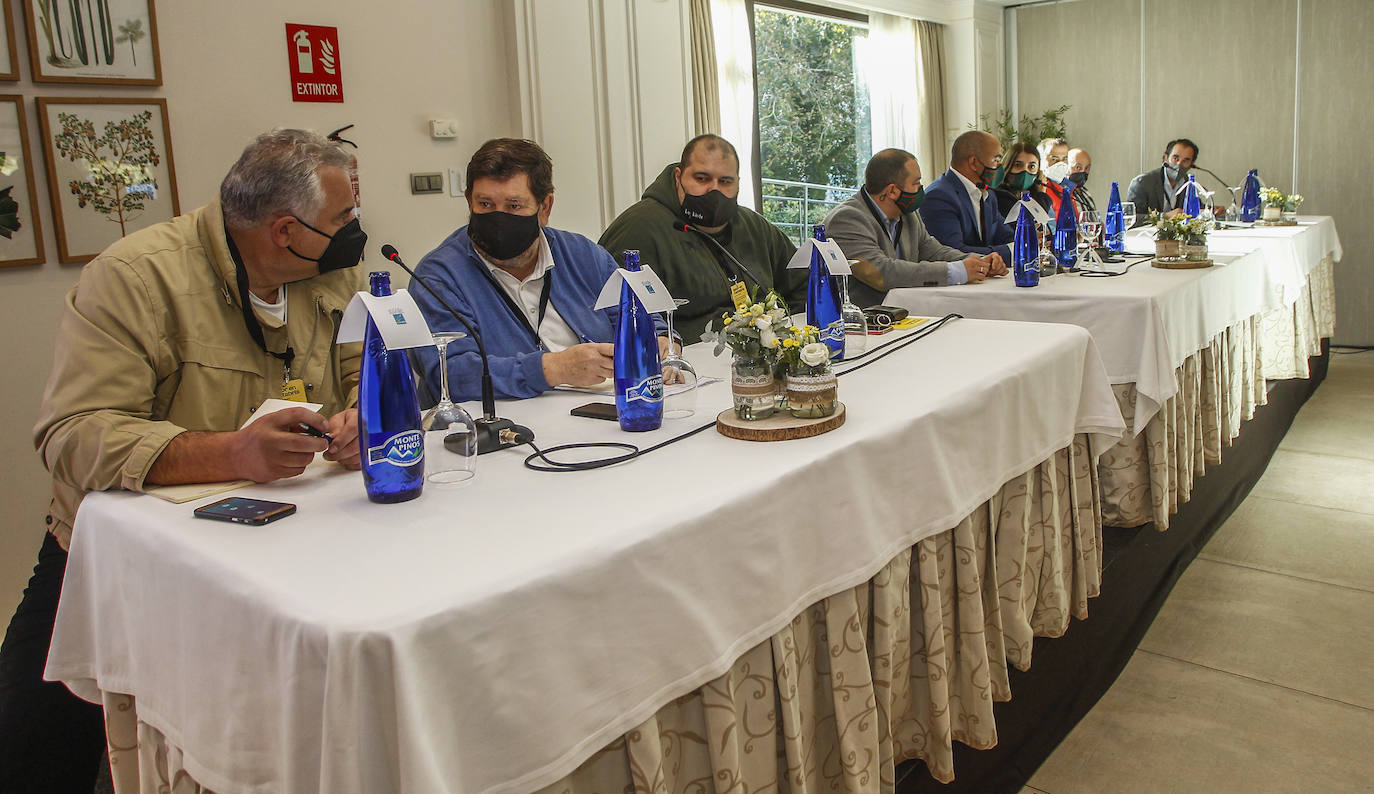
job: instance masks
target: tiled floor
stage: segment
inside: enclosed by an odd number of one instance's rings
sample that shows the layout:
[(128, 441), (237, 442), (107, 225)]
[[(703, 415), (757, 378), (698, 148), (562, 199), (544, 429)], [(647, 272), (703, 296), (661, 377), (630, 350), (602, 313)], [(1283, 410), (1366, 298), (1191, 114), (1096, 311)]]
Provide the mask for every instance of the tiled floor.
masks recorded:
[(1110, 792), (1374, 792), (1374, 351), (1351, 355), (1333, 354), (1328, 378), (1301, 411), (1258, 485), (1183, 575), (1121, 677), (1032, 778), (1024, 792), (1067, 794)]

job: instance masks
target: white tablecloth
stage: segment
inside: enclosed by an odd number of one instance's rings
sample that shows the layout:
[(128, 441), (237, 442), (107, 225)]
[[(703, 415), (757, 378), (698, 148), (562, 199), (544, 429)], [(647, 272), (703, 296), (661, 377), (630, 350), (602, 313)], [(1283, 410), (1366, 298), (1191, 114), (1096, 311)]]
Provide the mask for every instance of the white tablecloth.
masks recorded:
[[(359, 475), (325, 469), (291, 482), (245, 489), (242, 494), (298, 503), (299, 515), (258, 529), (191, 519), (191, 507), (126, 493), (92, 494), (79, 511), (47, 673), (93, 701), (104, 691), (135, 695), (140, 716), (185, 753), (185, 767), (197, 781), (220, 792), (523, 791), (552, 782), (672, 699), (721, 674), (742, 652), (773, 634), (810, 604), (870, 578), (904, 548), (961, 520), (1008, 481), (1066, 446), (1077, 433), (1096, 433), (1099, 452), (1124, 430), (1105, 372), (1089, 335), (1074, 326), (957, 321), (840, 381), (849, 419), (839, 431), (800, 441), (765, 445), (729, 440), (709, 430), (626, 465), (592, 472), (544, 475), (521, 468), (524, 452), (509, 450), (482, 457), (476, 481), (458, 491), (430, 488), (416, 501), (383, 507), (366, 501)], [(706, 421), (730, 402), (727, 382), (703, 388), (699, 415), (632, 438), (608, 423), (566, 416), (587, 395), (559, 394), (502, 406), (504, 414), (537, 430), (541, 444), (613, 438), (646, 446)], [(724, 366), (692, 350), (705, 371)]]
[[(1294, 303), (1311, 271), (1330, 253), (1339, 258), (1340, 244), (1330, 217), (1303, 218), (1304, 226), (1215, 231), (1208, 245), (1218, 266), (1196, 270), (1164, 270), (1140, 263), (1120, 277), (1088, 278), (1073, 274), (1052, 275), (1033, 288), (1017, 288), (1009, 275), (969, 286), (891, 289), (883, 302), (921, 314), (957, 313), (975, 318), (1071, 323), (1088, 329), (1097, 343), (1113, 384), (1137, 384), (1133, 433), (1140, 433), (1162, 405), (1179, 391), (1174, 371), (1224, 330), (1249, 317)], [(1153, 251), (1152, 230), (1136, 229), (1128, 236), (1128, 250)]]

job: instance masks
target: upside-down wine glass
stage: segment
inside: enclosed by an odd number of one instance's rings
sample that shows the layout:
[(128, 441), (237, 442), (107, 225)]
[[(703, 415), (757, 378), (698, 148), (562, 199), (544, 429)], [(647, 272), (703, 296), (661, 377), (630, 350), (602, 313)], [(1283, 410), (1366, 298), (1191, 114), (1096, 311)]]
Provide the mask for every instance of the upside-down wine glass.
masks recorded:
[(422, 420), (425, 441), (426, 481), (436, 485), (459, 485), (470, 481), (474, 475), (477, 450), (477, 435), (474, 420), (468, 412), (450, 399), (446, 350), (451, 342), (466, 336), (464, 332), (439, 332), (432, 335), (439, 359), (441, 394), (439, 402), (425, 414)]
[(663, 378), (664, 400), (663, 419), (680, 419), (692, 416), (695, 410), (699, 378), (695, 368), (678, 352), (673, 351), (672, 344), (674, 339), (673, 318), (676, 308), (689, 303), (688, 299), (674, 298), (675, 309), (665, 312), (669, 343), (668, 353), (661, 360)]

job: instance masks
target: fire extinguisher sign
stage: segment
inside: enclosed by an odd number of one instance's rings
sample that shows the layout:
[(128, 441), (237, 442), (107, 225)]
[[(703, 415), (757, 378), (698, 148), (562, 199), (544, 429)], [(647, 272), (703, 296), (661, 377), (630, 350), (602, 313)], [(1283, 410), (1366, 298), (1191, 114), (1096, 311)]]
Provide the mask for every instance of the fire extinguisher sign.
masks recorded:
[(343, 95), (338, 33), (335, 27), (285, 23), (293, 102), (326, 102), (343, 103)]

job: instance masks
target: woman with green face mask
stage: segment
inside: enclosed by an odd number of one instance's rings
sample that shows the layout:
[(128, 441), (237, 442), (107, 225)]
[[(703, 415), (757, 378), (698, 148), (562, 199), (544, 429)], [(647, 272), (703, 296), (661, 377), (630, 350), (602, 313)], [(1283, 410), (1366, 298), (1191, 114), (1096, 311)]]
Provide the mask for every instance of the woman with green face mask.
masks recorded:
[(1038, 152), (1032, 144), (1025, 142), (1017, 142), (1009, 148), (1003, 159), (1005, 171), (1000, 182), (994, 186), (999, 209), (1005, 215), (1020, 198), (1023, 192), (1029, 191), (1032, 198), (1048, 213), (1052, 215), (1051, 202), (1039, 173), (1040, 160)]

